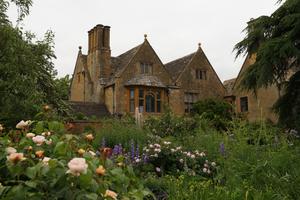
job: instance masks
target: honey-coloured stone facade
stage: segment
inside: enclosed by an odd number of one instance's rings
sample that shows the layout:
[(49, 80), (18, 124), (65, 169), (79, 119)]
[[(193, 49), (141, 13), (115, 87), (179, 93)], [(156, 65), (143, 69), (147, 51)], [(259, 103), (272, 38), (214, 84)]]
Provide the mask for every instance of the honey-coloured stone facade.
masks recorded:
[(139, 45), (120, 55), (115, 57), (111, 56), (110, 41), (110, 26), (97, 25), (88, 32), (88, 55), (83, 55), (81, 48), (79, 50), (71, 84), (70, 101), (75, 102), (91, 102), (103, 104), (111, 114), (124, 114), (128, 113), (133, 114), (136, 108), (145, 115), (160, 115), (163, 111), (165, 105), (169, 106), (175, 114), (183, 114), (190, 111), (192, 104), (198, 100), (209, 98), (223, 98), (225, 94), (225, 89), (223, 85), (203, 51), (200, 45), (194, 53), (175, 60), (167, 64), (163, 64), (149, 42), (146, 35), (143, 42)]

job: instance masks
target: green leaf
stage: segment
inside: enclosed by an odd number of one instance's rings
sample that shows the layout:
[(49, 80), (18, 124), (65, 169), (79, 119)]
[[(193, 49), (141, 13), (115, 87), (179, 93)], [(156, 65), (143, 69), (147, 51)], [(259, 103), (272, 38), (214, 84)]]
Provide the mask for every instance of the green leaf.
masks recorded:
[(26, 180), (25, 185), (32, 188), (36, 188), (37, 184), (36, 182), (31, 181), (27, 181)]
[(95, 200), (97, 200), (98, 196), (96, 193), (89, 193), (91, 194), (87, 194), (85, 195), (86, 199)]
[(31, 167), (28, 167), (26, 170), (25, 175), (31, 179), (34, 179), (36, 177), (38, 170), (39, 169), (35, 166)]
[(66, 154), (67, 152), (67, 144), (63, 141), (59, 142), (58, 142), (55, 147), (54, 150), (54, 154), (59, 155), (57, 156), (62, 156)]

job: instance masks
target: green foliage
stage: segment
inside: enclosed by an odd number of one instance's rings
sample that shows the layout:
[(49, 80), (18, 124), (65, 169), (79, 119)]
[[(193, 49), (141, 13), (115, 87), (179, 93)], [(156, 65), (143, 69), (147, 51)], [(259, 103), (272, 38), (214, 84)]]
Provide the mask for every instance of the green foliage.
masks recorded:
[[(5, 123), (7, 126), (15, 124), (20, 119), (26, 119), (31, 118), (36, 114), (41, 111), (42, 105), (49, 104), (61, 114), (66, 114), (68, 109), (67, 103), (62, 100), (63, 98), (59, 91), (59, 84), (55, 84), (54, 79), (56, 72), (52, 61), (55, 57), (53, 49), (54, 41), (53, 42), (54, 34), (50, 31), (46, 32), (43, 40), (37, 40), (32, 33), (22, 31), (22, 29), (18, 27), (14, 28), (9, 22), (6, 15), (8, 1), (0, 0), (0, 9), (2, 18), (1, 21), (3, 22), (0, 27), (0, 72), (1, 70), (0, 79), (0, 121)], [(19, 7), (20, 11), (20, 19), (27, 15), (31, 4), (31, 0), (21, 1), (15, 0), (11, 2), (15, 2)]]
[(274, 106), (275, 110), (279, 113), (279, 120), (282, 126), (285, 127), (289, 127), (294, 128), (300, 131), (300, 71), (299, 71), (295, 73), (295, 74), (286, 85), (284, 94), (281, 96)]
[(201, 117), (209, 120), (213, 126), (219, 130), (226, 130), (229, 126), (230, 122), (232, 119), (232, 106), (228, 103), (224, 101), (215, 99), (204, 99), (206, 100), (199, 101), (194, 104), (192, 109), (194, 114), (197, 114), (201, 116)]
[[(140, 178), (136, 176), (131, 166), (124, 165), (118, 166), (112, 161), (108, 159), (104, 159), (99, 155), (92, 152), (95, 151), (88, 140), (85, 137), (66, 134), (62, 124), (56, 121), (36, 121), (31, 128), (18, 131), (14, 130), (7, 130), (6, 134), (1, 134), (0, 139), (0, 193), (1, 199), (94, 199), (110, 199), (106, 194), (108, 190), (112, 190), (118, 195), (118, 199), (142, 199), (147, 196), (152, 196), (151, 192), (143, 186)], [(82, 165), (85, 169), (81, 170), (78, 164), (76, 168), (71, 167), (70, 161), (75, 158), (84, 159), (86, 164)], [(39, 135), (41, 138), (43, 134), (45, 139), (42, 143), (38, 143), (35, 139), (26, 135), (29, 131)], [(18, 153), (22, 153), (22, 157), (15, 157), (14, 152), (10, 152), (6, 147), (14, 148)], [(99, 175), (96, 170), (101, 164), (106, 171)], [(78, 152), (79, 149), (85, 149), (83, 153)], [(37, 154), (42, 150), (42, 155)], [(76, 170), (80, 173), (75, 174)]]
[(180, 116), (175, 115), (170, 109), (164, 109), (166, 110), (162, 116), (158, 117), (153, 116), (149, 116), (145, 121), (143, 126), (153, 134), (161, 137), (172, 136), (192, 135), (194, 134), (197, 127), (197, 123), (195, 119), (196, 118), (191, 118)]
[(58, 92), (58, 96), (63, 100), (68, 100), (69, 98), (69, 93), (70, 89), (71, 79), (69, 75), (65, 75), (67, 76), (61, 78), (57, 78), (53, 81), (55, 81), (56, 89), (57, 89), (56, 91)]
[(10, 22), (6, 14), (7, 11), (9, 7), (10, 3), (14, 3), (17, 7), (19, 12), (18, 21), (18, 22), (22, 21), (22, 20), (25, 16), (29, 14), (29, 10), (32, 4), (32, 0), (0, 0), (0, 25), (7, 24)]
[[(280, 91), (283, 89), (288, 73), (292, 71), (299, 71), (300, 47), (299, 39), (300, 31), (300, 2), (297, 0), (285, 0), (282, 4), (271, 16), (262, 16), (248, 22), (248, 25), (246, 29), (246, 37), (234, 47), (238, 56), (246, 52), (249, 56), (256, 55), (256, 62), (252, 65), (242, 74), (242, 78), (240, 86), (242, 89), (255, 91), (259, 88), (264, 87), (266, 88), (271, 85), (275, 84)], [(292, 96), (296, 99), (299, 99), (299, 93), (293, 91), (297, 90), (299, 83), (299, 78), (295, 73), (288, 82), (289, 88), (285, 92), (286, 97), (282, 98), (278, 104), (277, 102), (277, 110), (283, 123), (286, 122), (285, 118), (289, 118), (289, 120), (296, 120), (295, 115), (289, 116), (290, 113), (285, 111), (295, 108), (298, 103), (296, 100), (288, 102), (288, 96)], [(288, 122), (291, 126), (295, 121), (293, 122)]]
[(147, 141), (149, 138), (148, 132), (144, 131), (145, 130), (138, 128), (129, 118), (129, 121), (125, 119), (124, 121), (112, 119), (102, 120), (103, 126), (100, 130), (96, 131), (96, 136), (93, 145), (96, 149), (104, 145), (107, 147), (109, 147), (113, 148), (115, 145), (122, 144), (125, 149), (129, 150), (132, 141), (140, 146), (142, 146), (147, 143)]

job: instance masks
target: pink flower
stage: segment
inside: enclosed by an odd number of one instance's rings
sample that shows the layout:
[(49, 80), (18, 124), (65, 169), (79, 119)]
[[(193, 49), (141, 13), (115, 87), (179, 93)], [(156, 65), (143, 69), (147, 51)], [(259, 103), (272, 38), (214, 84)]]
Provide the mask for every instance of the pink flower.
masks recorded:
[(117, 196), (117, 192), (116, 194), (115, 192), (110, 190), (106, 190), (104, 197), (109, 197), (115, 200), (116, 200), (118, 195)]
[(160, 172), (162, 170), (158, 167), (155, 168), (157, 172)]
[(84, 175), (87, 171), (88, 166), (85, 159), (83, 158), (74, 158), (70, 161), (69, 161), (68, 165), (69, 169), (67, 172), (68, 173), (70, 173), (76, 176), (79, 176), (82, 172)]
[(7, 160), (16, 164), (18, 162), (27, 159), (25, 158), (24, 157), (23, 153), (11, 153), (8, 157), (7, 155)]
[(46, 140), (44, 136), (39, 135), (37, 136), (36, 136), (32, 138), (33, 142), (37, 144), (37, 146), (41, 146)]

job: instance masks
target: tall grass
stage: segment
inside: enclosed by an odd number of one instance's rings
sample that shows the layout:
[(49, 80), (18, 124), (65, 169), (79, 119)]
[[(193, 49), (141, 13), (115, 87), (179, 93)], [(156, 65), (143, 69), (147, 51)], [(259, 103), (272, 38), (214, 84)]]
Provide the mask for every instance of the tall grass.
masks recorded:
[[(198, 180), (195, 178), (185, 176), (177, 178), (173, 177), (165, 177), (164, 180), (168, 186), (169, 199), (253, 199), (276, 199), (280, 200), (285, 199), (300, 199), (300, 143), (296, 141), (291, 142), (287, 140), (282, 130), (263, 123), (259, 124), (250, 124), (242, 122), (234, 122), (233, 127), (229, 132), (223, 133), (218, 132), (212, 129), (199, 130), (196, 135), (197, 136), (181, 138), (182, 144), (191, 148), (206, 149), (210, 160), (215, 159), (219, 165), (217, 175), (211, 180)], [(224, 145), (224, 152), (220, 152), (220, 144)]]
[(96, 131), (96, 136), (94, 142), (93, 141), (93, 146), (97, 148), (102, 146), (103, 144), (107, 147), (114, 147), (114, 145), (120, 144), (125, 148), (129, 150), (132, 142), (136, 145), (140, 146), (140, 147), (144, 146), (147, 142), (149, 138), (149, 133), (142, 129), (136, 126), (133, 122), (129, 121), (125, 121), (110, 119), (108, 119), (103, 122), (104, 126), (97, 132)]

